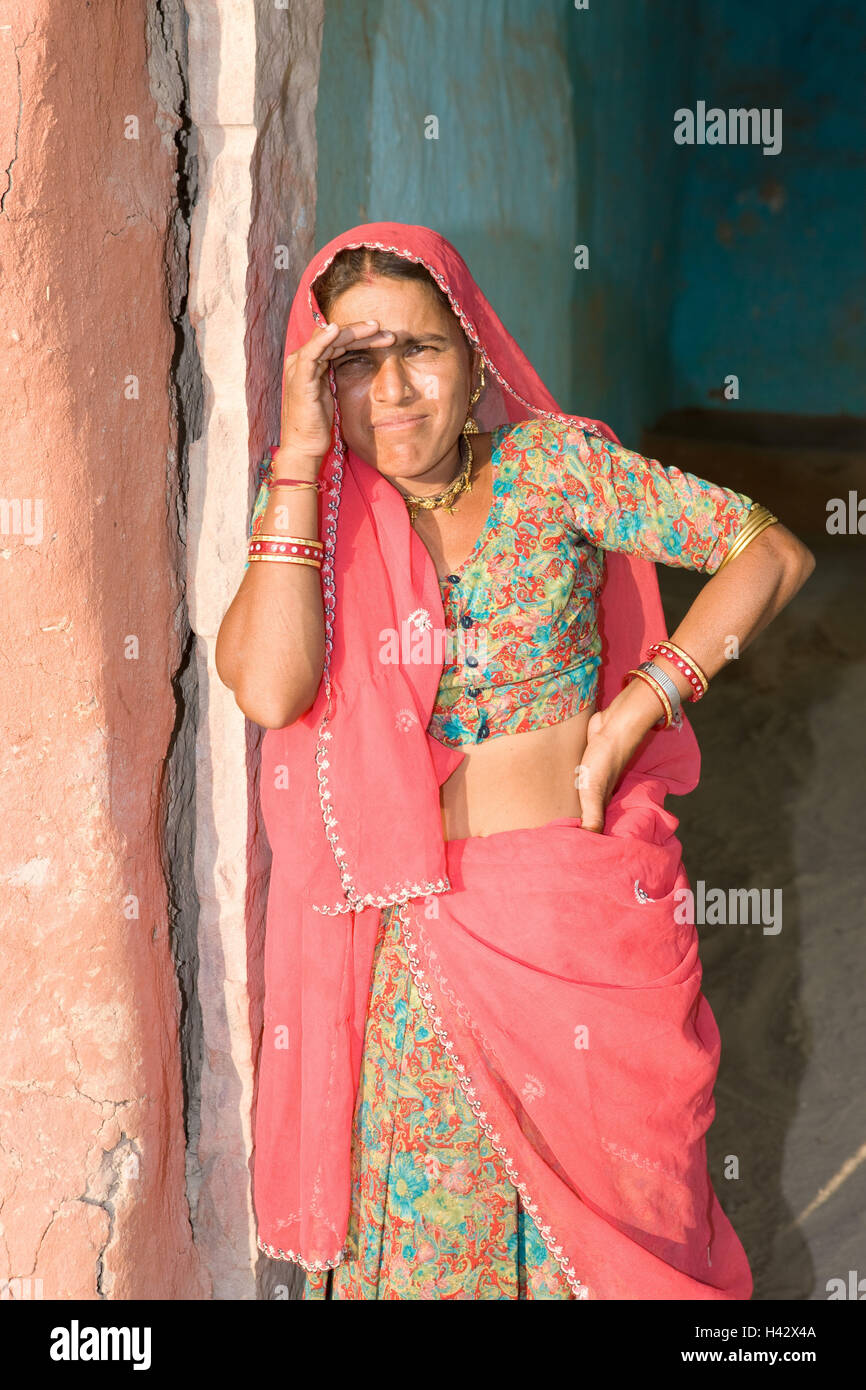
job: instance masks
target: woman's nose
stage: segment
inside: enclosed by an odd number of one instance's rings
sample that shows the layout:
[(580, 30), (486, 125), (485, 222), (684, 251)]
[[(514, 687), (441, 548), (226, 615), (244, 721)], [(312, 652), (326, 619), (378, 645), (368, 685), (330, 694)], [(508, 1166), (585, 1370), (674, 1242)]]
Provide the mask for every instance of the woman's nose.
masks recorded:
[(375, 400), (390, 403), (399, 402), (406, 398), (410, 384), (402, 365), (395, 357), (386, 354), (373, 378), (371, 392)]

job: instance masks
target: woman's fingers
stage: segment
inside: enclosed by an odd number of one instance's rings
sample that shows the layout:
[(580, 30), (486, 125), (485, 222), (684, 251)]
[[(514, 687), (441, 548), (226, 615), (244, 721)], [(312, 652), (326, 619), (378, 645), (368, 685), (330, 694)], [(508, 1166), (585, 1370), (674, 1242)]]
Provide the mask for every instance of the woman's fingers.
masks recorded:
[(602, 722), (598, 714), (593, 714), (588, 726), (588, 739), (581, 763), (581, 775), (579, 789), (582, 828), (597, 833), (603, 833), (609, 791), (619, 774), (619, 769), (614, 752), (601, 732)]
[(340, 330), (322, 349), (322, 357), (329, 359), (343, 354), (348, 350), (359, 344), (365, 347), (383, 346), (395, 337), (392, 331), (380, 329), (377, 321), (366, 321), (343, 326)]
[(604, 826), (604, 813), (605, 809), (603, 799), (599, 794), (595, 787), (586, 787), (580, 791), (581, 817), (581, 827), (585, 830), (602, 834)]
[(393, 333), (389, 330), (382, 330), (373, 337), (366, 341), (351, 340), (343, 344), (335, 342), (326, 348), (324, 356), (328, 358), (338, 358), (348, 351), (357, 350), (361, 347), (380, 347), (390, 345), (394, 338)]
[(376, 322), (364, 321), (348, 325), (327, 324), (315, 330), (306, 344), (286, 358), (286, 374), (292, 376), (299, 370), (303, 379), (311, 381), (322, 377), (332, 361), (338, 358), (357, 344), (372, 347), (386, 346), (394, 340), (394, 333), (390, 330), (381, 330)]
[(309, 340), (293, 353), (286, 356), (286, 371), (298, 368), (306, 375), (312, 375), (323, 352), (335, 340), (339, 332), (339, 326), (335, 324), (327, 324), (322, 327), (315, 329)]

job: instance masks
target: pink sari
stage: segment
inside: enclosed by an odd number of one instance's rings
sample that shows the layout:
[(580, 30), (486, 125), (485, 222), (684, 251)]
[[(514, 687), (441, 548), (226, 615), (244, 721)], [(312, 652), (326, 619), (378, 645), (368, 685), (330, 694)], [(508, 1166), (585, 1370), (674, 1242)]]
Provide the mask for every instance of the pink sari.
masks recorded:
[[(676, 889), (688, 886), (665, 794), (689, 792), (698, 781), (700, 758), (692, 727), (652, 732), (633, 756), (608, 805), (604, 834), (584, 832), (574, 817), (485, 837), (443, 842), (438, 789), (464, 755), (426, 734), (443, 662), (434, 660), (445, 625), (436, 570), (395, 488), (343, 444), (337, 407), (320, 508), (327, 651), (324, 679), (312, 709), (292, 727), (266, 731), (262, 751), (261, 804), (273, 855), (267, 917), (265, 1017), (255, 1122), (255, 1197), (259, 1249), (312, 1271), (335, 1267), (345, 1259), (351, 1187), (352, 1117), (360, 1074), (365, 1014), (381, 908), (399, 902), (401, 927), (422, 1001), (479, 1121), (577, 1297), (611, 1299), (748, 1299), (753, 1285), (746, 1256), (714, 1193), (707, 1170), (705, 1136), (714, 1114), (712, 1091), (719, 1063), (719, 1031), (702, 993), (696, 928), (675, 921)], [(492, 309), (452, 245), (428, 228), (386, 223), (355, 227), (323, 248), (306, 269), (291, 309), (285, 352), (293, 352), (322, 320), (311, 284), (344, 246), (374, 245), (423, 263), (447, 293), (469, 339), (483, 351), (490, 383), (476, 413), (483, 429), (532, 416), (571, 420), (615, 440), (605, 425), (563, 414)], [(602, 650), (598, 707), (609, 703), (649, 642), (666, 634), (654, 565), (634, 556), (608, 552), (599, 612)], [(402, 634), (404, 654), (398, 664), (380, 661), (383, 630)]]

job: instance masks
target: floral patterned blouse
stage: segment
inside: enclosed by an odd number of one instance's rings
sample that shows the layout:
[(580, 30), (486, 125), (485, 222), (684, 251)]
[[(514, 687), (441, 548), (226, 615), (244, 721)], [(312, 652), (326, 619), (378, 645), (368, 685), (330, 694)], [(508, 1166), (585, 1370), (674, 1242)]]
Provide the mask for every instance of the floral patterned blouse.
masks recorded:
[(595, 697), (602, 648), (596, 622), (596, 605), (604, 574), (604, 550), (628, 552), (656, 562), (712, 574), (720, 566), (753, 501), (749, 497), (642, 456), (570, 423), (532, 419), (502, 426), (492, 432), (493, 498), (487, 522), (466, 562), (440, 582), (447, 625), (457, 635), (444, 668), (428, 732), (450, 747), (558, 723), (589, 705)]
[[(428, 730), (441, 743), (455, 747), (564, 721), (594, 701), (602, 652), (595, 611), (604, 575), (604, 551), (628, 552), (667, 565), (713, 574), (720, 566), (754, 501), (748, 496), (645, 457), (571, 423), (535, 418), (501, 426), (492, 432), (493, 497), (487, 521), (466, 561), (439, 582), (444, 611), (451, 638)], [(269, 497), (266, 476), (255, 504), (250, 533), (260, 528)]]

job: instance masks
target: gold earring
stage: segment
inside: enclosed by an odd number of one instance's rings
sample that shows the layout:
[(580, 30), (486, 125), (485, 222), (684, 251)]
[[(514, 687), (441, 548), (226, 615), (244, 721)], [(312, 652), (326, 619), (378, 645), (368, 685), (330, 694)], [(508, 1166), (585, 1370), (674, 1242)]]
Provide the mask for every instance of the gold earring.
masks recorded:
[(477, 402), (483, 391), (485, 383), (484, 360), (482, 356), (480, 363), (480, 377), (478, 386), (475, 391), (470, 400), (468, 413), (462, 432), (467, 435), (480, 432), (478, 422), (472, 417), (472, 407)]

